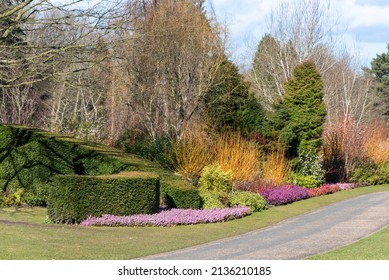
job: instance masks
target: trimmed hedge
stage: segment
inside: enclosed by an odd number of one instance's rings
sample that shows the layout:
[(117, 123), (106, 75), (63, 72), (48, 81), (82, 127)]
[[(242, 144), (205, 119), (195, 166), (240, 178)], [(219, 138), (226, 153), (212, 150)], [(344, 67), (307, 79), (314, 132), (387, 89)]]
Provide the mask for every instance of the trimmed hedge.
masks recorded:
[(203, 203), (197, 188), (188, 183), (184, 181), (177, 180), (167, 181), (161, 181), (161, 198), (164, 202), (166, 207), (171, 208), (193, 209), (197, 209), (201, 208)]
[(124, 172), (116, 175), (98, 176), (58, 175), (53, 177), (49, 185), (48, 198), (48, 215), (50, 220), (56, 223), (78, 223), (90, 216), (100, 216), (104, 214), (120, 215), (147, 214), (152, 214), (158, 212), (159, 208), (159, 179), (158, 174), (142, 172)]
[(36, 184), (40, 184), (45, 182), (54, 175), (61, 174), (96, 175), (117, 173), (125, 169), (126, 165), (118, 160), (88, 148), (82, 146), (82, 142), (72, 138), (66, 138), (60, 139), (49, 133), (20, 126), (12, 126), (0, 125), (0, 179), (6, 183), (1, 186), (4, 191), (8, 186), (12, 188), (23, 188), (29, 191), (33, 191)]
[(52, 176), (69, 174), (88, 175), (104, 175), (115, 174), (122, 171), (132, 171), (155, 172), (160, 176), (162, 197), (170, 208), (200, 208), (203, 204), (196, 188), (181, 178), (162, 168), (157, 164), (134, 155), (124, 153), (111, 147), (89, 143), (70, 137), (22, 126), (8, 125), (0, 125), (0, 188), (4, 191), (8, 188), (15, 190), (19, 188), (25, 189), (28, 198), (28, 202), (32, 205), (46, 205), (45, 185)]

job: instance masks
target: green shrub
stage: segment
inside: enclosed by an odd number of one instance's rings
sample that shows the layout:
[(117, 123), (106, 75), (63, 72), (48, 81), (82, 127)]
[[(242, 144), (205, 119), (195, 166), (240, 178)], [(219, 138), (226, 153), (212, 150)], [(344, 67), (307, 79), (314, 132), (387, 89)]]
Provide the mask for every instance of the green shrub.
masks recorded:
[(47, 185), (48, 184), (39, 182), (34, 184), (34, 188), (26, 192), (24, 196), (24, 202), (28, 205), (33, 207), (37, 206), (41, 206), (43, 207), (47, 206), (46, 201), (47, 203), (48, 189)]
[(221, 201), (221, 198), (218, 196), (214, 194), (208, 193), (200, 193), (203, 203), (203, 209), (223, 208), (225, 207)]
[(299, 185), (302, 186), (311, 188), (316, 187), (324, 183), (324, 179), (325, 171), (323, 167), (323, 161), (320, 155), (316, 154), (311, 151), (299, 151), (299, 153), (297, 165), (298, 169), (298, 173), (306, 177), (298, 176), (300, 181), (306, 185)]
[(175, 180), (171, 179), (169, 180), (161, 180), (161, 196), (164, 201), (164, 204), (169, 208), (197, 209), (201, 208), (202, 202), (198, 189), (186, 182), (181, 180)]
[(103, 214), (122, 215), (141, 214), (151, 214), (159, 211), (159, 178), (156, 174), (141, 172), (124, 172), (116, 175), (100, 176), (59, 175), (53, 177), (49, 186), (48, 203), (48, 215), (51, 221), (58, 223), (78, 223), (90, 216), (100, 216)]
[(317, 178), (313, 175), (304, 175), (297, 173), (296, 173), (292, 175), (293, 179), (293, 184), (295, 184), (295, 185), (307, 188), (315, 188), (319, 186), (322, 182), (321, 180), (317, 180)]
[(199, 189), (201, 193), (209, 193), (220, 197), (226, 201), (229, 195), (232, 191), (232, 185), (233, 187), (232, 178), (232, 172), (225, 172), (221, 169), (219, 165), (215, 164), (211, 164), (213, 165), (205, 166), (201, 174), (201, 177), (199, 181), (200, 188)]
[(54, 175), (59, 174), (69, 174), (90, 175), (113, 174), (125, 169), (127, 165), (112, 156), (106, 155), (83, 145), (84, 142), (71, 138), (55, 136), (50, 133), (19, 126), (14, 126), (0, 125), (0, 177), (1, 187), (4, 191), (9, 187), (12, 189), (22, 188), (26, 190), (27, 198), (33, 205), (45, 205), (44, 198), (38, 189)]
[[(32, 206), (45, 206), (47, 194), (46, 184), (52, 176), (69, 174), (90, 175), (106, 175), (113, 174), (123, 171), (133, 171), (156, 172), (161, 178), (161, 194), (169, 201), (169, 207), (190, 208), (201, 208), (201, 199), (196, 188), (178, 176), (176, 176), (164, 169), (158, 164), (133, 155), (123, 153), (110, 147), (88, 143), (74, 138), (20, 126), (0, 125), (0, 188), (4, 191), (8, 188), (15, 189), (22, 188), (26, 190), (25, 201)], [(160, 149), (156, 146), (155, 150)]]
[(379, 165), (372, 163), (367, 164), (367, 163), (363, 164), (354, 170), (351, 177), (350, 181), (353, 182), (364, 182), (373, 185), (385, 184), (389, 183), (389, 162)]
[(18, 207), (22, 205), (24, 196), (24, 189), (22, 189), (20, 188), (15, 190), (15, 191), (9, 188), (7, 188), (7, 189), (2, 195), (0, 199), (0, 204), (1, 206), (10, 207)]
[(229, 198), (229, 202), (231, 206), (246, 206), (250, 208), (253, 212), (261, 211), (265, 209), (266, 209), (266, 202), (264, 198), (256, 193), (245, 191), (235, 191)]

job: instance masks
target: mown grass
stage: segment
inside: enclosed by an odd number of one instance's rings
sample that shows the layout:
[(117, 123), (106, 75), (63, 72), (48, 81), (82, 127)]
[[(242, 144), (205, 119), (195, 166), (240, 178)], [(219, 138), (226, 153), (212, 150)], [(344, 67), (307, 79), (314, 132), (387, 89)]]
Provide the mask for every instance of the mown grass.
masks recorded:
[(389, 226), (357, 242), (347, 246), (342, 247), (326, 253), (311, 257), (308, 259), (319, 260), (389, 260)]
[(332, 195), (317, 197), (287, 205), (272, 208), (241, 219), (222, 223), (187, 226), (177, 226), (168, 228), (156, 227), (93, 227), (87, 228), (76, 225), (53, 225), (45, 224), (46, 210), (41, 208), (27, 209), (0, 209), (0, 231), (2, 235), (2, 241), (0, 245), (0, 259), (70, 259), (74, 260), (81, 259), (123, 259), (140, 258), (144, 256), (175, 250), (245, 233), (277, 223), (285, 219), (317, 209), (324, 206), (350, 198), (374, 192), (389, 191), (389, 185), (362, 188), (339, 192)]

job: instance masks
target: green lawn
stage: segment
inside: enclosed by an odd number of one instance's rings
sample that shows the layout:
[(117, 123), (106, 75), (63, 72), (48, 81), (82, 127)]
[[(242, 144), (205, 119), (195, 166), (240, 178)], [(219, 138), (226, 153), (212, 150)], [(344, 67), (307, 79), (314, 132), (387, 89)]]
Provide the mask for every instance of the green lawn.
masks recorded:
[[(95, 227), (85, 228), (75, 225), (55, 225), (45, 224), (46, 210), (41, 208), (27, 209), (0, 209), (0, 230), (2, 234), (2, 241), (0, 245), (0, 259), (129, 259), (174, 250), (244, 233), (271, 225), (293, 216), (308, 212), (321, 207), (353, 197), (369, 193), (383, 191), (389, 191), (389, 185), (362, 188), (339, 192), (334, 194), (310, 199), (284, 206), (274, 207), (268, 210), (241, 219), (223, 223), (187, 226), (179, 226), (167, 228), (157, 227)], [(382, 258), (389, 259), (388, 244), (383, 253)], [(387, 238), (389, 233), (385, 232), (383, 238)], [(365, 249), (367, 257), (369, 250)]]
[(324, 254), (318, 255), (308, 259), (321, 260), (389, 260), (389, 226), (380, 231), (369, 236), (353, 244), (339, 248)]

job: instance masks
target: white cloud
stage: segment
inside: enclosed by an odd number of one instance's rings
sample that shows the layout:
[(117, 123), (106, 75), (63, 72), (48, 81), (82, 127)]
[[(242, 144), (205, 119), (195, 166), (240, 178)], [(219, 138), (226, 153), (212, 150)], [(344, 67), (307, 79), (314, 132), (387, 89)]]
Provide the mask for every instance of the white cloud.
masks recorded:
[[(389, 28), (389, 0), (332, 0), (331, 3), (340, 16), (341, 29), (347, 28), (343, 39), (345, 44), (351, 52), (359, 53), (362, 62), (366, 65), (379, 53), (386, 52), (386, 44), (389, 43), (389, 39), (383, 31), (385, 28)], [(273, 8), (277, 6), (279, 2), (291, 1), (293, 0), (281, 0), (277, 1), (271, 0), (210, 0), (213, 4), (217, 15), (219, 19), (226, 19), (230, 32), (230, 50), (232, 54), (232, 58), (239, 64), (244, 64), (249, 65), (251, 60), (246, 57), (251, 58), (256, 46), (260, 39), (266, 32), (266, 18)]]
[(341, 9), (344, 21), (348, 22), (349, 28), (367, 27), (382, 26), (389, 27), (389, 1), (384, 6), (381, 1), (380, 4), (368, 1), (345, 0), (337, 2)]

